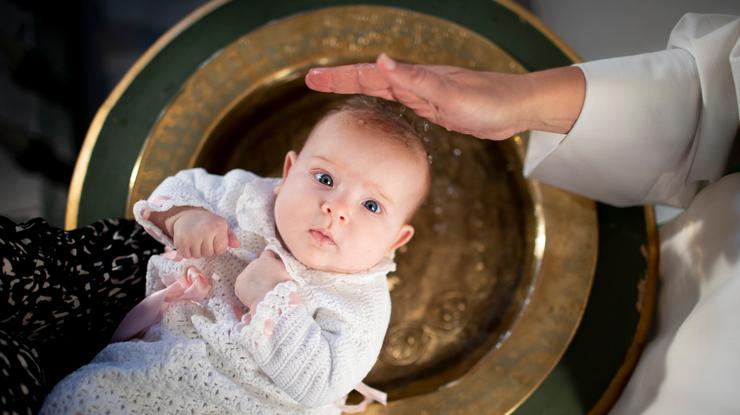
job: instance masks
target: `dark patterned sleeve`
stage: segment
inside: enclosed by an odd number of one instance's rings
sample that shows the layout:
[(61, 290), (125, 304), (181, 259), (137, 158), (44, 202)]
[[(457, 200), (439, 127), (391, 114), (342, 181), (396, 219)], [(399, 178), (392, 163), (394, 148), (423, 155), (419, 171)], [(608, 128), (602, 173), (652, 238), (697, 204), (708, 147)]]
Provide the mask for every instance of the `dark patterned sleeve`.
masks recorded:
[(39, 218), (20, 224), (0, 216), (0, 257), (2, 272), (0, 279), (0, 355), (0, 384), (11, 386), (0, 390), (0, 406), (9, 412), (34, 413), (47, 391), (63, 376), (90, 360), (110, 339), (111, 334), (125, 314), (144, 297), (146, 267), (149, 257), (162, 251), (162, 246), (133, 221), (120, 219), (107, 219), (69, 232), (52, 227), (44, 220)]

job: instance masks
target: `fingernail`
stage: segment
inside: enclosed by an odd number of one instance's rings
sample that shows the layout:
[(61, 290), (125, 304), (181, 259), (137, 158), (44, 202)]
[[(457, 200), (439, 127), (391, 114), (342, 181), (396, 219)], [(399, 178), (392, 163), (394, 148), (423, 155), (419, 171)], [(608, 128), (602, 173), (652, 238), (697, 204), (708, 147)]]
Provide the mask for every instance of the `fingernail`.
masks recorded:
[(396, 62), (384, 53), (382, 53), (379, 58), (380, 63), (388, 70), (394, 70), (397, 66)]
[(315, 81), (318, 78), (320, 78), (324, 71), (321, 69), (311, 69), (305, 77), (306, 81), (311, 82)]

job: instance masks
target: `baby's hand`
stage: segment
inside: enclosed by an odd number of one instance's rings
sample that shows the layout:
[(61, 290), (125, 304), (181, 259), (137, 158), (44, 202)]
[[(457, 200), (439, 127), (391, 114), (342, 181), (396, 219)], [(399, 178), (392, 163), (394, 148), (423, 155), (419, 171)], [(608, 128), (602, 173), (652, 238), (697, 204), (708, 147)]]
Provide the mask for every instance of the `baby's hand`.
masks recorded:
[(177, 207), (164, 221), (164, 227), (171, 236), (178, 254), (186, 258), (198, 258), (224, 254), (228, 247), (238, 247), (239, 243), (237, 238), (229, 229), (225, 219), (202, 208), (190, 207)]
[(274, 252), (266, 250), (259, 257), (247, 265), (247, 266), (238, 276), (235, 283), (235, 293), (238, 299), (252, 311), (268, 292), (272, 290), (278, 283), (291, 280), (291, 278), (287, 272), (282, 261)]

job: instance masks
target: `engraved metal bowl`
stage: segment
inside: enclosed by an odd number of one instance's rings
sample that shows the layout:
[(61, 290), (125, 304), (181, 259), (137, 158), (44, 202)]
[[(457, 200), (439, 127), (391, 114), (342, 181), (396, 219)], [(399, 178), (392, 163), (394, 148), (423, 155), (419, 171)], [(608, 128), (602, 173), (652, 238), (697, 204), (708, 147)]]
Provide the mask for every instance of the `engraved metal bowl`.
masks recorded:
[[(417, 236), (398, 256), (398, 272), (389, 276), (393, 305), (391, 322), (379, 360), (366, 381), (389, 393), (389, 407), (371, 406), (367, 413), (508, 413), (517, 407), (545, 378), (563, 354), (582, 317), (594, 274), (598, 242), (595, 208), (593, 202), (522, 177), (521, 168), (526, 136), (503, 142), (481, 141), (430, 126), (433, 183), (431, 195), (413, 221)], [(239, 167), (264, 175), (279, 175), (284, 152), (299, 148), (313, 124), (340, 97), (308, 91), (302, 79), (309, 67), (371, 61), (382, 51), (405, 62), (456, 65), (475, 69), (519, 73), (526, 71), (516, 60), (485, 38), (451, 22), (424, 14), (382, 6), (343, 6), (316, 10), (280, 19), (244, 35), (222, 48), (193, 73), (159, 116), (149, 132), (131, 173), (127, 213), (134, 202), (147, 196), (161, 180), (183, 168), (201, 166), (217, 174)]]

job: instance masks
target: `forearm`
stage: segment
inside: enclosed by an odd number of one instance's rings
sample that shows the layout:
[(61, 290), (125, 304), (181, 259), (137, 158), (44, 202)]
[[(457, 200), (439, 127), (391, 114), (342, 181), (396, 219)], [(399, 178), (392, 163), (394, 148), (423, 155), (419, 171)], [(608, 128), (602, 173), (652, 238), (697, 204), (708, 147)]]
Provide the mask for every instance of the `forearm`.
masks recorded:
[(535, 72), (525, 75), (526, 83), (526, 91), (522, 114), (524, 120), (523, 124), (530, 130), (546, 131), (564, 134), (568, 132), (579, 117), (584, 101), (586, 84), (583, 72), (577, 67), (561, 67), (548, 70)]

